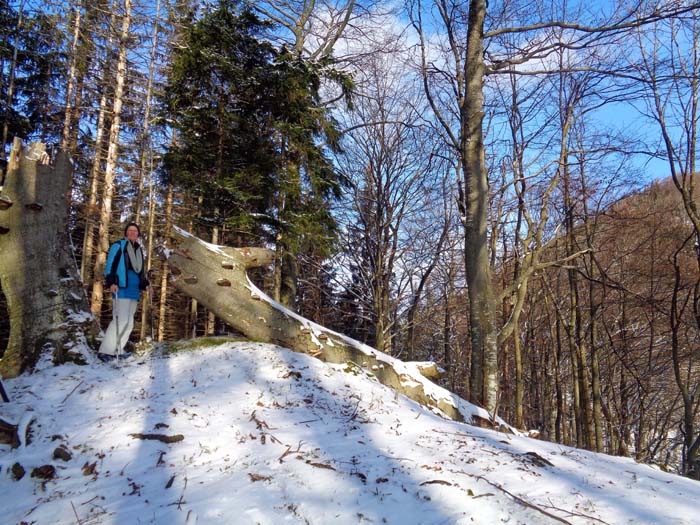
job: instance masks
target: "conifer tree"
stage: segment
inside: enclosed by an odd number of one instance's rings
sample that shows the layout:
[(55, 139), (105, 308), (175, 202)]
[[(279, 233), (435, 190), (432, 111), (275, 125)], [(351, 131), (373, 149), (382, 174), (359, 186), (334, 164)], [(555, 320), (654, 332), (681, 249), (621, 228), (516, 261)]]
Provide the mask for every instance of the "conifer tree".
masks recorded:
[(334, 222), (329, 211), (329, 201), (340, 194), (338, 176), (320, 143), (337, 149), (337, 130), (327, 111), (321, 107), (319, 93), (322, 77), (341, 78), (328, 58), (315, 62), (305, 61), (284, 48), (277, 50), (261, 36), (271, 26), (237, 4), (223, 0), (185, 31), (182, 44), (175, 52), (163, 103), (163, 114), (172, 116), (168, 122), (177, 132), (179, 141), (170, 148), (165, 160), (165, 171), (169, 179), (201, 200), (201, 225), (213, 228), (224, 225), (236, 234), (236, 241), (275, 243), (277, 250), (275, 297), (291, 306), (296, 294), (297, 254), (304, 250), (328, 253), (332, 245)]

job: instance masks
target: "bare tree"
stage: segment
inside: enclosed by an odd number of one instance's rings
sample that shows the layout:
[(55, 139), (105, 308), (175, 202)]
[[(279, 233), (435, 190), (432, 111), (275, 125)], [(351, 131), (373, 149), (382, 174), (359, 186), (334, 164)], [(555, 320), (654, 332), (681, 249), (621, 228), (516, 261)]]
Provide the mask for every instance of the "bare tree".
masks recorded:
[[(496, 408), (498, 389), (498, 335), (501, 330), (497, 323), (496, 298), (489, 255), (488, 228), (489, 187), (484, 136), (484, 80), (486, 75), (497, 74), (516, 66), (521, 74), (549, 74), (558, 71), (558, 65), (545, 62), (558, 49), (577, 49), (583, 51), (590, 46), (599, 46), (606, 40), (619, 38), (620, 34), (633, 28), (695, 9), (696, 5), (653, 7), (645, 9), (621, 10), (573, 22), (572, 13), (554, 14), (527, 9), (530, 19), (523, 25), (515, 25), (507, 15), (513, 11), (512, 4), (490, 5), (484, 0), (472, 0), (467, 4), (445, 0), (429, 2), (437, 14), (430, 22), (423, 21), (429, 12), (420, 0), (410, 3), (411, 20), (418, 35), (422, 52), (420, 67), (423, 75), (425, 90), (435, 115), (454, 154), (459, 161), (460, 201), (465, 232), (465, 263), (469, 293), (472, 354), (471, 399), (492, 410)], [(522, 46), (497, 46), (491, 51), (487, 44), (507, 34), (522, 35)], [(435, 55), (431, 45), (434, 41), (427, 32), (428, 27), (441, 29), (444, 46)], [(551, 38), (555, 30), (565, 30), (565, 38)]]
[(300, 0), (286, 1), (276, 0), (254, 1), (246, 0), (246, 4), (266, 18), (276, 23), (288, 33), (279, 36), (284, 43), (290, 45), (296, 55), (315, 61), (330, 57), (336, 44), (347, 28), (349, 23), (355, 14), (356, 0)]
[(356, 94), (354, 110), (346, 115), (346, 128), (344, 153), (338, 157), (343, 173), (351, 182), (352, 191), (351, 210), (344, 220), (347, 237), (347, 252), (370, 294), (371, 322), (374, 332), (371, 342), (381, 351), (391, 354), (396, 331), (397, 308), (412, 278), (413, 270), (402, 268), (400, 261), (411, 249), (412, 243), (420, 238), (420, 234), (408, 235), (408, 224), (417, 225), (416, 219), (424, 210), (435, 189), (442, 187), (434, 173), (436, 166), (429, 131), (421, 122), (420, 93), (405, 74), (401, 56), (378, 56), (365, 59), (361, 78), (362, 90)]
[[(686, 17), (664, 21), (656, 26), (653, 31), (638, 31), (640, 57), (632, 62), (645, 82), (647, 101), (646, 113), (657, 125), (673, 183), (681, 198), (686, 215), (692, 228), (696, 252), (696, 266), (700, 270), (700, 211), (697, 204), (698, 123), (700, 119), (700, 108), (698, 102), (700, 95), (700, 14), (694, 12)], [(680, 277), (679, 248), (673, 256), (675, 280), (670, 318), (672, 333), (673, 365), (675, 382), (682, 399), (684, 413), (681, 426), (683, 437), (683, 453), (682, 474), (700, 480), (700, 434), (697, 414), (700, 407), (700, 387), (695, 360), (680, 351), (678, 339), (683, 308)], [(692, 298), (696, 328), (700, 331), (700, 281), (697, 282)]]

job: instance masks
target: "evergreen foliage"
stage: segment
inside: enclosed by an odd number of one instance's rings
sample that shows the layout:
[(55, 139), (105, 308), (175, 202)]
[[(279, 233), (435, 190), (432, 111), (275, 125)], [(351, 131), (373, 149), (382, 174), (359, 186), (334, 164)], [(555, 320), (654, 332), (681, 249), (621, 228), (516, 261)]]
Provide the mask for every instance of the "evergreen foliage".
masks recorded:
[(6, 0), (0, 0), (0, 64), (2, 64), (0, 80), (0, 121), (7, 146), (16, 135), (25, 139), (36, 139), (46, 142), (55, 141), (58, 135), (58, 123), (63, 118), (57, 104), (59, 87), (64, 75), (63, 35), (58, 26), (56, 15), (39, 12), (19, 12)]
[(338, 148), (338, 133), (334, 123), (320, 104), (319, 92), (324, 64), (309, 64), (283, 49), (279, 51), (262, 38), (271, 25), (236, 3), (223, 0), (184, 30), (181, 44), (175, 51), (162, 106), (165, 122), (175, 130), (177, 139), (166, 155), (164, 167), (167, 178), (203, 200), (203, 209), (219, 211), (211, 225), (225, 225), (271, 243), (282, 232), (296, 252), (309, 237), (329, 247), (334, 224), (327, 205), (328, 200), (340, 196), (340, 186), (336, 171), (318, 143), (322, 139), (332, 148)]

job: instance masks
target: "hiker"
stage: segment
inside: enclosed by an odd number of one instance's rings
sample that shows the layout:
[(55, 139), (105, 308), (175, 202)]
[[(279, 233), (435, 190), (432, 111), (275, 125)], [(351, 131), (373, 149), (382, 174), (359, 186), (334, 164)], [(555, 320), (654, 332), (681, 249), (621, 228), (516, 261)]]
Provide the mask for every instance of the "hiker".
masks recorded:
[(150, 286), (145, 271), (145, 257), (141, 246), (138, 241), (140, 234), (140, 228), (135, 222), (129, 222), (124, 231), (124, 239), (117, 241), (111, 245), (109, 252), (105, 270), (105, 283), (113, 297), (113, 317), (106, 331), (97, 355), (102, 361), (109, 361), (119, 356), (128, 357), (130, 352), (124, 352), (124, 346), (128, 341), (134, 325), (134, 317), (142, 291), (146, 290)]

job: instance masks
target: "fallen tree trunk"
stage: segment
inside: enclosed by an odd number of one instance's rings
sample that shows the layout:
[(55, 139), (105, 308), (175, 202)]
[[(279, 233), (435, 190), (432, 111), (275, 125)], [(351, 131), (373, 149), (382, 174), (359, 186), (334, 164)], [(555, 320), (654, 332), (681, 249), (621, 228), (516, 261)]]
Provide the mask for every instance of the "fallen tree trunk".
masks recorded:
[(6, 180), (0, 191), (0, 284), (7, 301), (10, 330), (8, 345), (0, 359), (0, 374), (6, 378), (13, 377), (34, 365), (44, 351), (53, 352), (54, 362), (59, 363), (71, 360), (82, 362), (82, 356), (70, 350), (81, 342), (91, 342), (97, 334), (98, 328), (88, 306), (73, 256), (68, 227), (72, 165), (68, 157), (60, 152), (52, 165), (43, 144), (33, 143), (25, 146), (20, 139), (15, 139), (8, 164)]
[(423, 405), (438, 410), (440, 414), (455, 420), (476, 423), (492, 422), (492, 418), (488, 413), (429, 381), (423, 374), (436, 376), (436, 367), (420, 363), (406, 363), (382, 353), (366, 345), (320, 326), (296, 314), (276, 303), (256, 287), (247, 276), (247, 269), (268, 265), (273, 261), (274, 252), (259, 248), (235, 248), (211, 245), (175, 227), (171, 234), (176, 248), (163, 250), (163, 256), (167, 259), (176, 287), (205, 306), (228, 324), (252, 340), (272, 343), (299, 352), (308, 354), (330, 363), (353, 363), (375, 376), (379, 381)]

